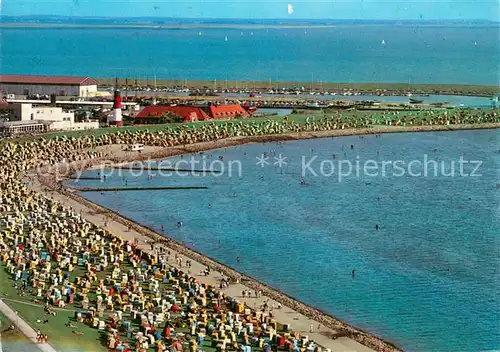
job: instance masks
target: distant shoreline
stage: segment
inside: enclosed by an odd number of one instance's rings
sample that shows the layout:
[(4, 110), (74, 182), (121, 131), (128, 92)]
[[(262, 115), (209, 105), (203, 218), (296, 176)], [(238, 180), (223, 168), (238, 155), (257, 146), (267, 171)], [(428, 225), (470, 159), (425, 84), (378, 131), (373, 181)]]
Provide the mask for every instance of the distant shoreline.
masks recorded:
[(44, 29), (45, 28), (60, 28), (119, 29), (151, 29), (178, 30), (201, 29), (252, 29), (256, 30), (261, 29), (308, 29), (341, 28), (364, 27), (385, 27), (389, 26), (404, 27), (450, 28), (470, 27), (479, 28), (499, 28), (499, 24), (495, 23), (467, 24), (461, 24), (409, 23), (394, 24), (378, 23), (340, 24), (261, 24), (201, 24), (142, 24), (138, 23), (132, 24), (89, 24), (67, 23), (44, 23), (22, 22), (16, 22), (14, 23), (1, 23), (0, 28)]

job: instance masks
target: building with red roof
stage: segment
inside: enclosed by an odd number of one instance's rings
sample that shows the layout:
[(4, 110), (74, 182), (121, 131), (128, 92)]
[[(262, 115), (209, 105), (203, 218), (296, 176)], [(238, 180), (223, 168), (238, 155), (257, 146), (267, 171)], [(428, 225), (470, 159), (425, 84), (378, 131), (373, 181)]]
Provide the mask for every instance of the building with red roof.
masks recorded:
[(24, 95), (28, 96), (38, 94), (43, 95), (76, 96), (85, 97), (94, 95), (97, 91), (98, 81), (89, 77), (67, 76), (53, 76), (31, 75), (12, 75), (0, 74), (0, 89), (4, 90), (6, 94)]
[(226, 119), (240, 117), (245, 117), (250, 115), (240, 104), (230, 104), (226, 105), (209, 105), (210, 112), (210, 116), (215, 119)]
[(168, 112), (176, 115), (182, 118), (184, 122), (199, 121), (213, 119), (230, 119), (232, 118), (249, 116), (249, 114), (240, 104), (232, 104), (228, 105), (211, 105), (205, 108), (194, 106), (146, 106), (136, 117), (136, 122), (139, 123), (152, 122), (151, 119), (159, 118)]
[(209, 115), (199, 107), (191, 106), (147, 106), (141, 111), (137, 114), (136, 118), (136, 122), (140, 123), (145, 122), (154, 118), (158, 118), (162, 117), (166, 112), (171, 113), (178, 116), (182, 118), (184, 122), (198, 121), (211, 119)]

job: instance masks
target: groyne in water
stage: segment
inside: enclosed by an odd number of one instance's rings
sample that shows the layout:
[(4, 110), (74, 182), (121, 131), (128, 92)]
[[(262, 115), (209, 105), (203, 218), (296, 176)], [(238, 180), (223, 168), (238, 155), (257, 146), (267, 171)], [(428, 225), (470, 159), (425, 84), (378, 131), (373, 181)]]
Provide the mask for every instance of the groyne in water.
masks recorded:
[(139, 191), (162, 190), (188, 190), (205, 189), (209, 188), (205, 186), (180, 186), (178, 187), (107, 187), (103, 188), (97, 187), (99, 188), (88, 187), (72, 188), (73, 190), (81, 192), (109, 192), (114, 191), (112, 192), (123, 191)]
[(70, 176), (69, 179), (80, 180), (100, 180), (103, 178), (99, 177), (82, 176)]
[(216, 170), (194, 169), (190, 169), (168, 168), (159, 168), (149, 167), (143, 166), (145, 167), (135, 166), (124, 166), (118, 165), (114, 166), (112, 165), (110, 166), (106, 166), (106, 168), (114, 169), (129, 170), (133, 170), (154, 171), (177, 172), (182, 172), (203, 173), (219, 173), (222, 171)]

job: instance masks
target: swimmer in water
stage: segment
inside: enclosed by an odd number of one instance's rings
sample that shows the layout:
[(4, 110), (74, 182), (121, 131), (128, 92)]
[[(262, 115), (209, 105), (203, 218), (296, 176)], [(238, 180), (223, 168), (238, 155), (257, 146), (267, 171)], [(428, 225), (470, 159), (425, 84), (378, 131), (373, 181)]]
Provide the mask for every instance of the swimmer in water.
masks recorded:
[(352, 271), (352, 278), (354, 279), (356, 274), (356, 270), (354, 268)]
[(379, 226), (377, 223), (375, 227), (377, 232), (378, 230), (379, 232)]
[(355, 148), (353, 147), (355, 146), (351, 145), (351, 150)]
[(211, 204), (208, 204), (208, 208), (211, 209), (212, 208)]
[(300, 183), (301, 185), (305, 185), (305, 180), (303, 179), (301, 179)]
[(239, 262), (240, 264), (240, 258), (238, 255), (236, 259), (238, 264)]
[(178, 226), (179, 228), (183, 226), (183, 224), (180, 220), (177, 224), (177, 228)]

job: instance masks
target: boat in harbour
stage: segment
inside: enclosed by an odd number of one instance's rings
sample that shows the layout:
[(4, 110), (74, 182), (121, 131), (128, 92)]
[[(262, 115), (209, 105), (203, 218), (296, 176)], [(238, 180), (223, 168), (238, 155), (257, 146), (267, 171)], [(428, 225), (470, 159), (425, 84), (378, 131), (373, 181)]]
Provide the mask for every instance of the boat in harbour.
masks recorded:
[(311, 102), (313, 103), (305, 104), (304, 103), (304, 108), (312, 110), (319, 110), (325, 108), (327, 108), (331, 105), (329, 104), (322, 103), (316, 102)]

